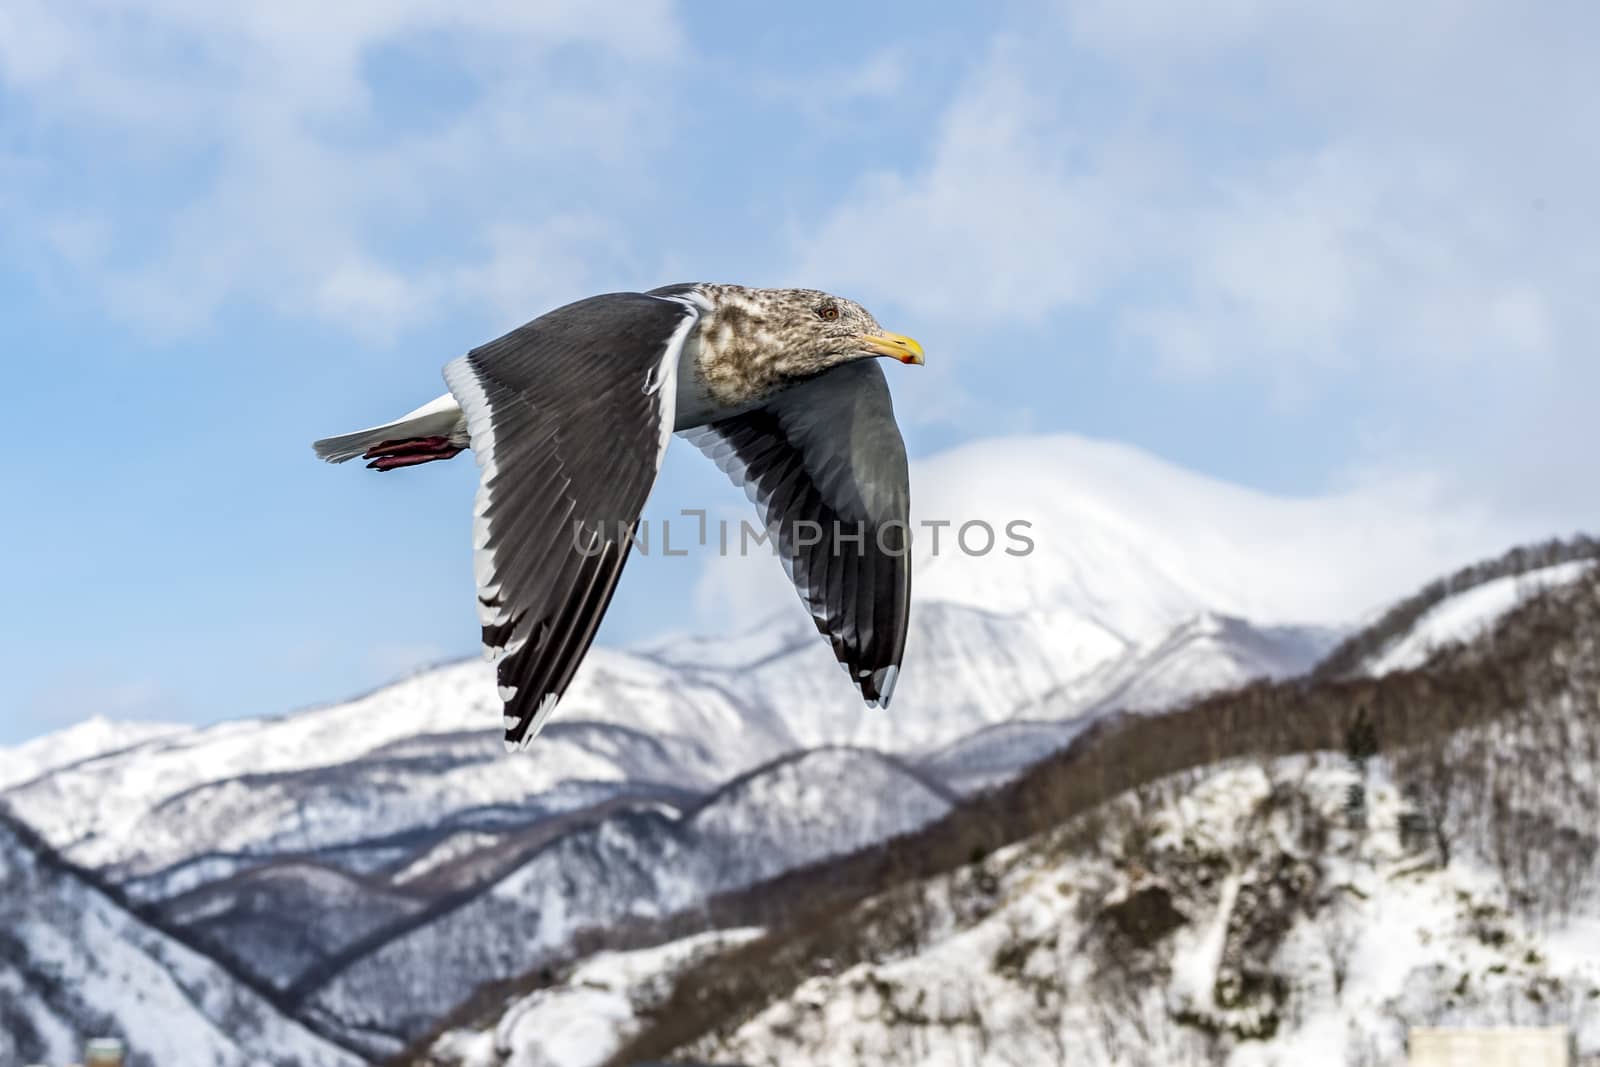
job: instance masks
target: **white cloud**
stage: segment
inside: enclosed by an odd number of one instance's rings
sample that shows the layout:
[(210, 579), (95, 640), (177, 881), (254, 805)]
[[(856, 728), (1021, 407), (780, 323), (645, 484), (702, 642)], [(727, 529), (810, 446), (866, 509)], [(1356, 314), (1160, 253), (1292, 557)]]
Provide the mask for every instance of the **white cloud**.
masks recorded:
[(821, 278), (869, 297), (886, 291), (901, 305), (927, 317), (1033, 318), (1095, 296), (1102, 278), (1126, 270), (1123, 251), (1128, 212), (1108, 213), (1107, 206), (1133, 195), (1142, 183), (1140, 168), (1108, 151), (1104, 167), (1091, 172), (1073, 166), (1074, 147), (1057, 126), (1053, 103), (1032, 90), (1015, 42), (1002, 42), (942, 119), (923, 168), (867, 173), (830, 219), (819, 227), (807, 228), (796, 274)]
[[(1600, 218), (1557, 231), (1530, 205), (1545, 186), (1573, 189), (1573, 167), (1600, 184), (1600, 158), (1593, 153), (1563, 162), (1555, 149), (1575, 135), (1570, 115), (1528, 114), (1516, 128), (1455, 122), (1439, 85), (1417, 92), (1419, 73), (1386, 55), (1370, 64), (1321, 62), (1323, 77), (1281, 67), (1314, 45), (1347, 61), (1360, 49), (1340, 32), (1373, 37), (1375, 23), (1296, 24), (1254, 3), (1233, 3), (1187, 21), (1164, 5), (1111, 5), (1078, 11), (1076, 42), (1063, 28), (1054, 39), (998, 37), (930, 138), (927, 159), (895, 170), (865, 172), (829, 221), (804, 232), (798, 255), (806, 270), (868, 293), (877, 290), (926, 317), (1015, 321), (1087, 306), (1116, 316), (1169, 367), (1206, 373), (1244, 363), (1350, 364), (1363, 354), (1458, 360), (1512, 351), (1532, 355), (1588, 330), (1594, 306), (1570, 280), (1593, 272)], [(1259, 105), (1239, 113), (1239, 70), (1188, 66), (1183, 86), (1151, 86), (1142, 71), (1151, 53), (1211, 56), (1246, 44), (1257, 46), (1267, 82)], [(1460, 53), (1449, 63), (1432, 56), (1426, 77), (1462, 77), (1495, 65), (1497, 40), (1487, 27), (1480, 36), (1457, 34), (1445, 42)], [(1550, 172), (1503, 174), (1508, 140), (1553, 165)], [(1569, 69), (1563, 98), (1600, 94), (1600, 72)], [(1108, 83), (1096, 84), (1073, 72), (1093, 64)]]
[(1600, 211), (1600, 128), (1586, 102), (1600, 97), (1600, 68), (1581, 44), (1600, 32), (1600, 15), (1586, 8), (1515, 9), (1492, 3), (1278, 5), (1242, 0), (1210, 6), (1134, 0), (1023, 13), (1032, 31), (1004, 30), (980, 53), (919, 159), (862, 173), (829, 219), (801, 231), (795, 256), (808, 274), (907, 310), (939, 330), (982, 331), (1070, 320), (1110, 327), (1122, 350), (1083, 358), (1131, 358), (1170, 380), (1223, 377), (1269, 402), (1312, 411), (1337, 389), (1344, 418), (1364, 422), (1352, 394), (1374, 404), (1366, 439), (1389, 466), (1473, 482), (1508, 506), (1537, 497), (1548, 512), (1594, 522), (1600, 512), (1576, 499), (1590, 425), (1571, 399), (1600, 389), (1592, 338), (1600, 334)]
[(330, 320), (353, 323), (360, 332), (372, 332), (380, 339), (388, 339), (392, 330), (423, 312), (421, 297), (402, 275), (391, 269), (364, 259), (352, 259), (331, 266), (318, 282), (314, 297), (315, 307)]
[(819, 71), (809, 71), (801, 75), (767, 72), (758, 77), (754, 88), (764, 96), (793, 109), (813, 122), (833, 127), (857, 121), (855, 110), (863, 103), (891, 99), (903, 93), (916, 69), (915, 62), (906, 48), (897, 44), (863, 55), (851, 52), (842, 63)]
[(473, 263), (459, 269), (441, 283), (441, 289), (458, 294), (470, 294), (495, 312), (507, 328), (527, 320), (530, 308), (555, 307), (593, 292), (592, 280), (602, 275), (614, 279), (638, 271), (636, 261), (630, 262), (628, 243), (614, 224), (600, 216), (569, 214), (530, 224), (500, 223), (485, 227), (483, 247)]
[[(465, 289), (490, 271), (509, 281), (497, 242), (513, 229), (560, 227), (575, 182), (597, 185), (628, 168), (622, 153), (652, 144), (645, 120), (663, 110), (658, 82), (682, 48), (681, 34), (666, 0), (631, 4), (625, 15), (579, 2), (454, 4), (425, 0), (393, 3), (226, 5), (174, 0), (132, 8), (111, 2), (60, 6), (21, 0), (0, 10), (0, 90), (48, 166), (0, 170), (0, 214), (29, 253), (51, 256), (90, 277), (113, 307), (156, 332), (183, 333), (204, 326), (222, 303), (240, 298), (293, 314), (318, 316), (379, 340), (442, 305), (476, 298)], [(583, 74), (555, 71), (557, 54), (582, 57)], [(385, 65), (405, 71), (399, 87), (385, 84)], [(559, 270), (573, 270), (571, 249), (556, 252)], [(421, 99), (390, 104), (394, 92), (420, 92)]]
[[(1194, 203), (1173, 218), (1161, 259), (1150, 264), (1169, 280), (1163, 294), (1121, 310), (1125, 323), (1171, 368), (1199, 374), (1272, 360), (1292, 371), (1305, 364), (1347, 366), (1392, 356), (1453, 366), (1505, 355), (1538, 355), (1559, 340), (1545, 285), (1524, 275), (1519, 235), (1502, 226), (1476, 233), (1471, 221), (1487, 204), (1459, 162), (1376, 150), (1346, 142), (1306, 157), (1285, 159)], [(1591, 317), (1587, 308), (1570, 307), (1562, 317), (1569, 330)]]

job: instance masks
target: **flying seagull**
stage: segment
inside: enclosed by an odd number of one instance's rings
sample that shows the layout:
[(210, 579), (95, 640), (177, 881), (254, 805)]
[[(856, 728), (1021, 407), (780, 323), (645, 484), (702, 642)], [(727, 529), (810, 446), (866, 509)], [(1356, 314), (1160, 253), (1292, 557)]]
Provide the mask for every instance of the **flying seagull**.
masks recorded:
[(700, 283), (590, 297), (551, 311), (444, 366), (447, 394), (388, 424), (314, 442), (316, 455), (335, 464), (359, 456), (379, 472), (449, 458), (470, 447), (480, 468), (474, 523), (474, 563), (484, 654), (496, 663), (507, 749), (526, 748), (545, 723), (590, 645), (615, 589), (671, 435), (679, 432), (721, 467), (750, 497), (817, 628), (869, 704), (888, 706), (903, 656), (910, 596), (908, 463), (878, 356), (921, 365), (924, 349), (909, 337), (884, 331), (862, 305), (818, 291)]

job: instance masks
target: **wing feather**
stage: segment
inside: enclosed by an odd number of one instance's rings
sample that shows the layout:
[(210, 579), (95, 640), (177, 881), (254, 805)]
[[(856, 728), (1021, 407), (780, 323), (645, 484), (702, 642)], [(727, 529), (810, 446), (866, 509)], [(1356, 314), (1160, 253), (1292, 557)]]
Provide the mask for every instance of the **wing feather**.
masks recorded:
[(622, 292), (583, 300), (547, 314), (446, 365), (445, 380), (463, 410), (481, 471), (475, 508), (474, 559), (485, 654), (497, 662), (508, 748), (528, 746), (564, 692), (589, 647), (616, 587), (673, 424), (677, 357), (699, 311), (691, 301)]
[[(683, 434), (744, 489), (761, 514), (789, 575), (821, 634), (868, 702), (888, 705), (903, 657), (910, 603), (909, 484), (906, 456), (881, 368), (874, 360), (842, 365), (781, 394), (765, 406)], [(810, 522), (820, 525), (823, 539), (811, 544)]]

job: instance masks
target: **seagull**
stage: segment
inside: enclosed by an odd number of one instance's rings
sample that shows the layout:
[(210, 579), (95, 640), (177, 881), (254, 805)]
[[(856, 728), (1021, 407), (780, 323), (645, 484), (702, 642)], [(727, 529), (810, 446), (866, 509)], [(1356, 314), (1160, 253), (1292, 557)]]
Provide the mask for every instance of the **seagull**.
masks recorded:
[(549, 717), (593, 641), (637, 534), (640, 517), (674, 432), (693, 443), (746, 491), (810, 617), (868, 704), (888, 707), (906, 642), (911, 582), (908, 462), (879, 357), (921, 366), (925, 352), (916, 340), (883, 330), (861, 304), (815, 290), (697, 283), (594, 296), (557, 308), (445, 365), (448, 393), (389, 423), (314, 442), (316, 455), (335, 464), (359, 456), (378, 472), (449, 459), (470, 447), (481, 470), (474, 511), (474, 567), (484, 655), (496, 665), (507, 751), (526, 749)]

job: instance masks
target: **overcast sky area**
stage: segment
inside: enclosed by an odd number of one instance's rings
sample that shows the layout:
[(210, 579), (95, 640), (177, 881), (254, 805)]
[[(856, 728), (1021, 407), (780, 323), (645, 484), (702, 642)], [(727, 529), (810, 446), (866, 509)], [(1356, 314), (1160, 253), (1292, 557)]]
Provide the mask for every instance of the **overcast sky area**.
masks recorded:
[[(441, 392), (442, 363), (553, 306), (592, 293), (698, 279), (825, 288), (856, 298), (928, 349), (927, 368), (888, 368), (913, 458), (993, 435), (1064, 431), (1131, 444), (1171, 464), (1276, 495), (1313, 496), (1395, 484), (1426, 485), (1446, 509), (1501, 517), (1508, 531), (1562, 534), (1600, 527), (1594, 452), (1600, 306), (1600, 8), (1576, 0), (1527, 6), (1475, 0), (1327, 4), (1106, 2), (974, 5), (963, 17), (933, 5), (508, 2), (54, 3), (0, 4), (0, 346), (11, 381), (0, 566), (0, 744), (92, 715), (204, 721), (340, 699), (425, 663), (476, 652), (467, 534), (476, 471), (468, 458), (383, 477), (314, 462), (311, 439), (386, 420)], [(718, 623), (715, 599), (697, 595), (705, 558), (632, 562), (601, 638), (617, 644)], [(673, 447), (651, 510), (740, 504), (718, 471), (683, 444)]]

